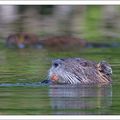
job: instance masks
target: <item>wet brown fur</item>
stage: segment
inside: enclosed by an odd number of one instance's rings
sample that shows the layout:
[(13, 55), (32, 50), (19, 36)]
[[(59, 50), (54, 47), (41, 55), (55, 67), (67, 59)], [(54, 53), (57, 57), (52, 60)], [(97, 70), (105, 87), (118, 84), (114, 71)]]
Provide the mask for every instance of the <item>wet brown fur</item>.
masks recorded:
[(43, 40), (40, 41), (43, 45), (44, 46), (55, 48), (59, 47), (60, 48), (73, 47), (74, 46), (85, 47), (87, 43), (86, 42), (85, 40), (75, 37), (71, 36), (51, 36), (53, 37), (48, 37)]
[[(107, 84), (110, 83), (112, 81), (111, 76), (112, 69), (111, 68), (109, 64), (105, 62), (106, 63), (102, 63), (102, 66), (103, 66), (104, 64), (104, 68), (101, 67), (101, 63), (98, 63), (90, 61), (80, 58), (67, 58), (69, 59), (65, 59), (61, 60), (59, 59), (53, 62), (53, 64), (49, 72), (49, 77), (50, 77), (54, 74), (58, 76), (59, 78), (58, 82), (60, 83), (64, 82), (62, 83), (69, 83), (74, 84), (81, 83), (79, 84), (86, 83), (84, 84), (95, 83)], [(56, 68), (54, 64), (58, 65), (56, 66)], [(105, 72), (105, 69), (104, 71), (105, 68), (106, 70)]]

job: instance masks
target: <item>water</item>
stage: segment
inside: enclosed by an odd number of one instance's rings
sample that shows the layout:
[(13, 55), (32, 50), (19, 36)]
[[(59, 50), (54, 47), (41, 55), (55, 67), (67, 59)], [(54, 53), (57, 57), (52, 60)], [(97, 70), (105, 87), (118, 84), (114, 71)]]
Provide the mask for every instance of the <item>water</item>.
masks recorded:
[(110, 85), (101, 86), (91, 85), (61, 85), (52, 85), (49, 90), (49, 94), (51, 99), (51, 105), (53, 110), (55, 111), (54, 114), (79, 114), (77, 115), (86, 114), (104, 114), (106, 113), (105, 109), (110, 107), (112, 104), (112, 86)]
[[(61, 51), (57, 50), (37, 49), (9, 49), (2, 47), (0, 49), (0, 114), (3, 115), (49, 115), (68, 114), (75, 115), (73, 114), (86, 115), (90, 114), (94, 115), (99, 114), (105, 115), (103, 114), (120, 114), (120, 93), (119, 95), (120, 88), (120, 84), (119, 80), (120, 76), (120, 68), (119, 70), (120, 64), (119, 60), (120, 58), (120, 48), (93, 48)], [(79, 86), (49, 85), (45, 84), (41, 84), (41, 81), (47, 79), (48, 68), (50, 68), (52, 59), (60, 58), (64, 58), (66, 57), (82, 57), (91, 60), (98, 61), (102, 60), (106, 60), (112, 65), (113, 71), (113, 81), (112, 85), (102, 86), (91, 86), (93, 85), (87, 86), (83, 85)]]

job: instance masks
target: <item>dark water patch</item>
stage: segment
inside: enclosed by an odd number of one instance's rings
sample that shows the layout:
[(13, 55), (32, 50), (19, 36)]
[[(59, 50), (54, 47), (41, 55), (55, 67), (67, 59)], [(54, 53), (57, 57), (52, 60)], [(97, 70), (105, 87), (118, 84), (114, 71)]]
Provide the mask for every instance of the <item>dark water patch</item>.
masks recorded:
[(14, 84), (10, 83), (2, 83), (1, 82), (0, 87), (19, 87), (24, 86), (29, 87), (33, 87), (46, 86), (47, 85), (48, 86), (49, 85), (47, 81), (47, 83), (39, 82), (36, 82), (32, 83), (12, 83)]

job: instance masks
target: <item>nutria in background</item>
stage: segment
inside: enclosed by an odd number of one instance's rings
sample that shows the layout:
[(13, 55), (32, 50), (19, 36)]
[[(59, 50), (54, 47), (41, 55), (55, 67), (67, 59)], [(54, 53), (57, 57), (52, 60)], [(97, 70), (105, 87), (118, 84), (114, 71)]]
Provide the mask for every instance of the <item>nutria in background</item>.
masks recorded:
[(7, 47), (13, 48), (14, 47), (23, 48), (31, 46), (34, 47), (38, 47), (39, 43), (38, 45), (39, 41), (39, 39), (37, 35), (29, 33), (14, 33), (16, 34), (12, 34), (7, 37), (6, 42)]
[(111, 76), (112, 72), (112, 68), (110, 66), (107, 62), (103, 61), (99, 63), (98, 63), (83, 59), (84, 58), (67, 58), (65, 59), (60, 59), (54, 60), (52, 66), (49, 71), (49, 75), (48, 75), (50, 80), (54, 83), (58, 83), (77, 84), (92, 84), (90, 83), (97, 84), (107, 84), (111, 82), (112, 81)]
[(12, 48), (16, 47), (20, 48), (31, 47), (39, 48), (46, 47), (56, 49), (64, 49), (68, 48), (66, 49), (73, 48), (88, 48), (95, 47), (99, 48), (103, 47), (107, 48), (105, 47), (119, 47), (120, 45), (118, 43), (114, 43), (110, 44), (106, 43), (88, 42), (86, 40), (72, 36), (59, 36), (43, 37), (40, 38), (36, 35), (31, 33), (27, 33), (21, 32), (23, 33), (19, 33), (11, 34), (7, 37), (6, 42), (7, 47)]

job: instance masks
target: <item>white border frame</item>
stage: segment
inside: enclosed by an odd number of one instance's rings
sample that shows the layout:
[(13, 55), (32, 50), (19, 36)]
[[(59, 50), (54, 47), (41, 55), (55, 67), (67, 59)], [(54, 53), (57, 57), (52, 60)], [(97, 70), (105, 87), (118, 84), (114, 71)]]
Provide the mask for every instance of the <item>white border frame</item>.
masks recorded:
[(79, 0), (81, 1), (76, 0), (74, 1), (70, 0), (66, 1), (66, 0), (65, 1), (63, 0), (59, 1), (61, 0), (36, 0), (34, 1), (30, 0), (32, 1), (26, 0), (17, 0), (19, 1), (13, 0), (8, 0), (10, 1), (6, 0), (2, 1), (0, 0), (0, 5), (120, 5), (120, 0), (118, 1), (119, 0), (115, 1), (117, 0), (113, 1), (109, 0), (107, 1), (95, 0), (97, 1), (93, 0), (89, 1), (91, 0)]
[[(0, 115), (0, 120), (105, 120), (103, 119), (110, 120), (120, 120), (120, 115), (91, 115), (92, 116), (88, 115), (20, 115), (22, 116), (18, 115), (17, 116), (15, 115)], [(70, 0), (66, 1), (62, 0), (61, 1), (53, 0), (54, 1), (46, 0), (41, 0), (43, 1), (37, 0), (33, 1), (25, 0), (17, 0), (19, 1), (13, 0), (3, 0), (5, 1), (0, 1), (0, 5), (120, 5), (120, 1), (116, 0), (114, 1), (108, 0), (110, 1), (98, 0), (91, 0), (93, 1), (87, 0), (79, 0), (81, 1), (76, 0), (72, 1)]]

